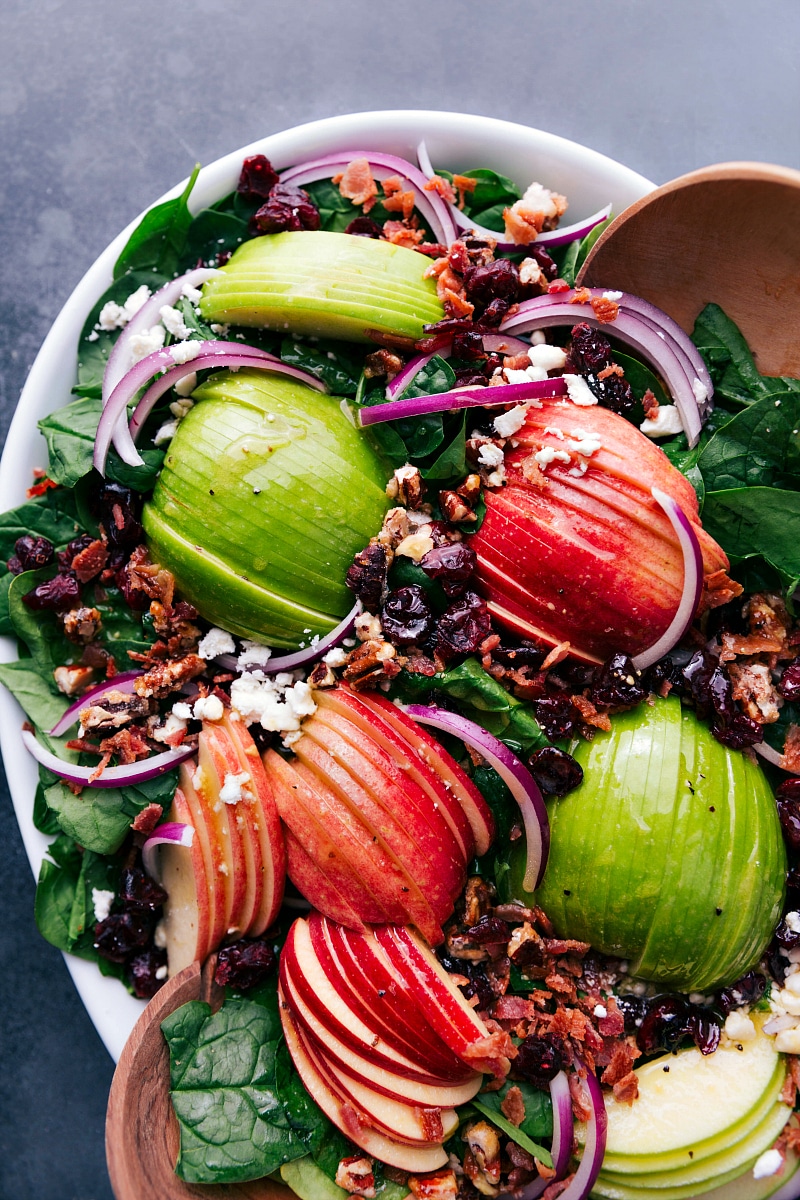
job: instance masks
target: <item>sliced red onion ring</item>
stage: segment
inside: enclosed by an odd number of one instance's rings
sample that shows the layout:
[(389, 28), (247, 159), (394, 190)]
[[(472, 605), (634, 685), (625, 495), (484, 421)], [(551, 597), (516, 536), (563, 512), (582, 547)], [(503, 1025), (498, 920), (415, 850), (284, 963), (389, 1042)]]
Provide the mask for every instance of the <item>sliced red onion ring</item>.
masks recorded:
[(525, 1186), (515, 1194), (515, 1200), (536, 1200), (552, 1182), (563, 1179), (567, 1172), (571, 1155), (573, 1139), (573, 1120), (572, 1105), (567, 1074), (561, 1070), (550, 1083), (550, 1092), (553, 1111), (553, 1134), (551, 1152), (555, 1174), (550, 1180), (538, 1178)]
[(157, 855), (158, 848), (163, 845), (179, 845), (189, 848), (193, 843), (195, 831), (193, 826), (173, 822), (161, 825), (147, 839), (142, 849), (142, 861), (145, 872), (153, 879), (160, 880), (160, 874), (158, 870)]
[[(435, 355), (445, 359), (452, 355), (452, 344), (430, 353), (416, 356), (410, 360), (398, 374), (388, 384), (385, 392), (387, 400), (394, 400), (407, 388), (416, 376)], [(529, 343), (517, 338), (495, 334), (485, 334), (481, 336), (484, 349), (490, 353), (517, 354), (526, 353), (530, 348)]]
[(322, 179), (329, 179), (332, 175), (345, 170), (354, 159), (363, 158), (368, 160), (373, 176), (378, 182), (395, 175), (404, 179), (415, 194), (415, 204), (420, 214), (430, 228), (435, 240), (449, 246), (456, 238), (456, 231), (449, 205), (434, 191), (426, 190), (427, 177), (414, 164), (397, 156), (366, 150), (353, 150), (330, 154), (289, 169), (281, 174), (281, 182), (299, 186)]
[(454, 222), (464, 232), (473, 231), (478, 237), (491, 238), (496, 242), (496, 250), (502, 253), (524, 253), (528, 246), (535, 244), (551, 247), (563, 245), (583, 238), (599, 224), (608, 219), (613, 205), (609, 203), (600, 210), (576, 223), (540, 233), (532, 243), (518, 243), (502, 240), (503, 235), (494, 230), (479, 225), (455, 205), (451, 206), (451, 211)]
[(143, 783), (164, 773), (191, 756), (194, 752), (192, 748), (171, 750), (133, 764), (106, 767), (98, 779), (91, 780), (94, 769), (65, 762), (45, 748), (29, 730), (22, 730), (22, 742), (39, 763), (65, 781), (92, 788), (110, 788)]
[[(320, 659), (328, 652), (336, 647), (353, 633), (356, 619), (363, 608), (359, 599), (348, 614), (334, 629), (311, 645), (295, 652), (277, 657), (270, 656), (263, 664), (256, 663), (248, 664), (248, 669), (253, 668), (260, 670), (267, 674), (274, 674), (303, 667)], [(216, 657), (215, 662), (225, 670), (238, 671), (237, 655), (227, 654)]]
[(691, 522), (677, 502), (670, 496), (654, 486), (650, 493), (666, 514), (678, 538), (684, 559), (684, 580), (681, 598), (674, 616), (667, 629), (653, 645), (634, 657), (632, 661), (639, 670), (644, 670), (668, 653), (683, 637), (691, 625), (698, 607), (702, 591), (704, 574), (702, 554), (696, 532)]
[[(637, 314), (671, 337), (675, 349), (684, 353), (690, 365), (689, 372), (693, 371), (700, 383), (707, 393), (706, 407), (709, 412), (713, 405), (712, 401), (714, 389), (711, 377), (702, 355), (686, 332), (665, 312), (644, 299), (631, 293), (623, 293), (619, 303), (628, 311)], [(592, 289), (593, 293), (602, 295), (605, 289)]]
[(800, 1166), (796, 1166), (792, 1174), (786, 1181), (779, 1190), (772, 1194), (769, 1200), (797, 1200), (800, 1195)]
[[(138, 432), (147, 414), (161, 395), (187, 374), (202, 369), (246, 367), (271, 371), (295, 378), (319, 391), (327, 391), (325, 385), (313, 375), (284, 363), (263, 351), (235, 343), (218, 343), (214, 341), (195, 341), (180, 343), (149, 355), (134, 366), (117, 385), (102, 413), (98, 426), (93, 457), (94, 467), (104, 475), (107, 455), (115, 433), (118, 420), (138, 391), (157, 373), (161, 376), (142, 398), (135, 414), (134, 432)], [(129, 454), (125, 461), (132, 465), (141, 465), (142, 461), (126, 425), (126, 434), (136, 460)], [(183, 362), (186, 346), (192, 346), (192, 357)]]
[(98, 697), (113, 689), (129, 695), (132, 691), (135, 679), (141, 676), (142, 671), (132, 671), (119, 674), (87, 690), (72, 704), (65, 711), (59, 720), (49, 732), (51, 736), (60, 737), (76, 722), (81, 711), (96, 701)]
[(560, 1195), (559, 1200), (586, 1200), (595, 1184), (601, 1168), (605, 1151), (607, 1128), (607, 1116), (601, 1088), (593, 1071), (587, 1069), (586, 1080), (592, 1112), (587, 1123), (586, 1140), (582, 1157), (576, 1173), (565, 1190)]
[(508, 747), (476, 723), (453, 712), (433, 706), (412, 704), (404, 706), (404, 711), (415, 720), (454, 735), (478, 751), (505, 782), (518, 804), (522, 815), (527, 844), (526, 867), (523, 885), (526, 891), (533, 891), (539, 884), (544, 874), (549, 851), (550, 831), (548, 815), (540, 790), (529, 770)]
[[(595, 315), (589, 304), (576, 304), (571, 301), (576, 291), (571, 290), (534, 298), (524, 303), (516, 313), (501, 325), (503, 331), (520, 333), (551, 326), (584, 322), (594, 327), (601, 327), (624, 344), (630, 346), (662, 374), (677, 407), (690, 447), (697, 444), (702, 426), (698, 399), (693, 386), (696, 375), (688, 373), (673, 338), (667, 333), (662, 337), (649, 320), (644, 318), (638, 312), (627, 311), (620, 301), (620, 310), (613, 323), (601, 322)], [(604, 294), (598, 289), (594, 289), (598, 295)]]
[(387, 421), (412, 418), (439, 412), (474, 407), (490, 407), (504, 405), (512, 405), (543, 398), (551, 398), (567, 395), (567, 385), (563, 377), (490, 387), (469, 387), (456, 389), (448, 392), (414, 397), (358, 409), (358, 420), (361, 428)]
[[(123, 328), (109, 355), (104, 373), (102, 387), (102, 403), (105, 408), (115, 387), (127, 372), (130, 365), (129, 341), (134, 335), (150, 328), (160, 322), (160, 309), (166, 305), (173, 306), (180, 298), (185, 288), (196, 288), (220, 272), (214, 268), (197, 268), (166, 284), (149, 297)], [(119, 446), (115, 435), (114, 446), (125, 462), (130, 461), (125, 455), (131, 453), (124, 427), (121, 422), (119, 433)], [(138, 465), (135, 460), (129, 465)]]
[(763, 758), (772, 765), (787, 772), (788, 768), (783, 765), (783, 755), (772, 747), (765, 740), (753, 746), (753, 749)]
[(427, 148), (425, 140), (421, 140), (417, 147), (417, 157), (420, 169), (429, 180), (435, 173)]

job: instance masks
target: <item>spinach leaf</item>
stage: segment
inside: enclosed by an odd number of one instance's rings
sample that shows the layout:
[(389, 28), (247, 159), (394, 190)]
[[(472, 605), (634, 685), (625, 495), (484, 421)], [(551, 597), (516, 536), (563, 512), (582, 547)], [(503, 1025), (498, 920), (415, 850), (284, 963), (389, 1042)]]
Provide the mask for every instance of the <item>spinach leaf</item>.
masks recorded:
[(195, 1001), (181, 1007), (161, 1024), (170, 1049), (172, 1101), (180, 1126), (180, 1148), (176, 1172), (187, 1183), (238, 1183), (271, 1174), (284, 1164), (309, 1153), (305, 1143), (292, 1128), (283, 1107), (276, 1081), (276, 1055), (282, 1036), (276, 1000), (271, 1006), (233, 995), (215, 1015), (206, 1004)]
[(122, 843), (135, 816), (150, 803), (159, 803), (165, 809), (169, 808), (177, 783), (177, 773), (173, 770), (146, 782), (121, 788), (86, 788), (77, 796), (60, 779), (45, 787), (45, 802), (56, 815), (61, 829), (81, 845), (98, 854), (113, 854)]
[[(48, 848), (49, 859), (43, 859), (36, 891), (35, 916), (37, 926), (46, 940), (59, 949), (96, 962), (99, 956), (93, 946), (94, 906), (92, 895), (94, 889), (117, 892), (121, 862), (81, 850), (70, 837), (60, 836)], [(121, 969), (105, 972), (121, 975)]]
[(363, 356), (340, 342), (319, 341), (313, 346), (288, 336), (281, 342), (280, 355), (283, 362), (307, 371), (325, 383), (331, 393), (338, 396), (356, 396)]
[(330, 180), (321, 180), (304, 185), (304, 189), (320, 213), (321, 227), (325, 231), (343, 232), (353, 219), (363, 214), (360, 207), (353, 205), (352, 201), (342, 196), (338, 186), (333, 184)]
[(519, 1128), (522, 1133), (533, 1139), (544, 1138), (551, 1139), (553, 1134), (553, 1121), (552, 1102), (549, 1094), (538, 1090), (524, 1081), (507, 1082), (497, 1092), (481, 1092), (478, 1098), (486, 1110), (491, 1110), (495, 1115), (489, 1118), (496, 1122), (496, 1114), (501, 1113), (501, 1107), (511, 1086), (515, 1086), (520, 1089), (525, 1109), (525, 1116)]
[(736, 407), (745, 406), (768, 395), (779, 395), (787, 390), (800, 392), (800, 380), (786, 377), (773, 377), (760, 374), (744, 337), (736, 325), (717, 304), (709, 304), (699, 313), (692, 335), (694, 341), (707, 363), (715, 385), (715, 399), (725, 401)]
[(491, 810), (495, 820), (496, 832), (495, 841), (487, 854), (479, 860), (481, 874), (488, 873), (494, 881), (500, 896), (507, 896), (505, 882), (511, 868), (510, 860), (514, 844), (510, 836), (512, 827), (519, 822), (519, 808), (508, 787), (494, 769), (485, 764), (474, 768), (472, 778)]
[(103, 376), (108, 357), (120, 333), (120, 329), (106, 330), (97, 328), (100, 311), (109, 300), (123, 306), (128, 297), (144, 285), (151, 291), (156, 291), (172, 276), (151, 270), (132, 270), (116, 278), (91, 309), (84, 324), (79, 340), (77, 386), (72, 390), (78, 395), (100, 399)]
[(797, 490), (800, 486), (800, 392), (783, 391), (755, 401), (721, 427), (707, 443), (698, 458), (697, 463), (708, 491), (721, 491), (744, 487), (760, 487), (784, 486)]
[[(467, 470), (466, 457), (466, 429), (467, 411), (463, 410), (461, 414), (453, 417), (446, 424), (450, 426), (455, 425), (455, 431), (452, 435), (451, 439), (437, 455), (429, 465), (420, 464), (422, 475), (426, 480), (441, 481), (458, 478), (462, 480)], [(478, 527), (473, 523), (469, 531), (473, 531)]]
[(45, 783), (40, 779), (35, 792), (32, 816), (33, 824), (37, 830), (49, 836), (53, 836), (61, 832), (57, 817), (47, 804), (45, 793)]
[(7, 561), (15, 554), (15, 541), (27, 534), (44, 537), (52, 542), (57, 550), (63, 549), (79, 530), (74, 495), (64, 488), (50, 488), (43, 495), (27, 501), (18, 507), (0, 515), (0, 633), (5, 634), (13, 633), (8, 606), (8, 595), (13, 577), (8, 570)]
[(55, 693), (53, 673), (56, 666), (74, 661), (76, 647), (65, 638), (53, 612), (35, 612), (25, 605), (23, 598), (29, 591), (55, 574), (55, 567), (51, 566), (37, 571), (25, 572), (13, 578), (8, 591), (9, 618), (15, 634), (27, 647), (36, 669), (50, 684)]
[(118, 589), (108, 587), (106, 591), (107, 600), (95, 602), (95, 606), (100, 613), (102, 618), (101, 639), (103, 646), (114, 655), (119, 669), (126, 670), (130, 665), (127, 652), (146, 653), (150, 644), (146, 638), (142, 621), (142, 613), (131, 609)]
[(660, 379), (648, 366), (636, 359), (615, 349), (613, 353), (613, 361), (623, 368), (626, 379), (630, 384), (637, 399), (641, 400), (648, 389), (652, 392), (660, 404), (670, 405), (672, 400)]
[(552, 1158), (549, 1151), (529, 1137), (522, 1129), (515, 1126), (502, 1114), (498, 1102), (496, 1107), (491, 1103), (486, 1103), (490, 1096), (493, 1100), (502, 1095), (502, 1091), (495, 1093), (483, 1093), (471, 1101), (472, 1105), (508, 1136), (530, 1154), (536, 1157), (546, 1166), (552, 1166)]
[(560, 277), (564, 279), (570, 287), (574, 287), (577, 276), (589, 253), (595, 243), (614, 218), (612, 213), (607, 219), (596, 226), (583, 238), (569, 243), (562, 257), (559, 271)]
[(178, 274), (182, 266), (188, 231), (192, 221), (188, 201), (200, 169), (199, 163), (192, 173), (182, 194), (178, 197), (164, 202), (149, 210), (133, 232), (117, 261), (113, 272), (115, 280), (131, 270), (153, 268), (168, 277)]
[(222, 211), (219, 205), (200, 211), (192, 221), (187, 232), (182, 258), (182, 265), (192, 264), (201, 260), (214, 267), (218, 254), (233, 253), (241, 243), (249, 238), (249, 218), (256, 206), (251, 204), (245, 214), (233, 211)]
[(464, 177), (478, 180), (474, 191), (465, 193), (465, 211), (476, 223), (499, 232), (504, 231), (503, 210), (510, 206), (521, 197), (521, 191), (512, 179), (484, 167), (463, 172)]
[(709, 534), (720, 543), (735, 565), (749, 558), (761, 559), (778, 571), (785, 586), (793, 591), (800, 574), (800, 493), (770, 487), (745, 487), (706, 493), (702, 522)]
[(61, 717), (67, 706), (66, 698), (62, 694), (55, 695), (46, 681), (39, 672), (31, 666), (31, 660), (23, 660), (0, 664), (0, 681), (16, 698), (30, 720), (38, 729), (49, 730)]
[[(64, 407), (55, 411), (39, 422), (39, 427), (47, 442), (50, 462), (49, 476), (66, 487), (74, 487), (82, 477), (91, 471), (95, 438), (102, 407), (99, 397), (81, 396)], [(108, 478), (122, 485), (144, 492), (151, 490), (163, 462), (164, 449), (146, 446), (139, 449), (145, 465), (137, 467), (127, 466), (112, 449), (109, 454), (106, 472)]]
[[(370, 433), (374, 441), (395, 467), (410, 461), (419, 466), (424, 476), (434, 479), (443, 479), (462, 473), (463, 449), (465, 418), (463, 414), (452, 416), (436, 413), (410, 420), (399, 420), (370, 427)], [(442, 393), (452, 389), (456, 382), (456, 375), (449, 363), (435, 354), (401, 394), (405, 398)], [(386, 402), (384, 385), (362, 375), (355, 398), (356, 405), (369, 406)]]

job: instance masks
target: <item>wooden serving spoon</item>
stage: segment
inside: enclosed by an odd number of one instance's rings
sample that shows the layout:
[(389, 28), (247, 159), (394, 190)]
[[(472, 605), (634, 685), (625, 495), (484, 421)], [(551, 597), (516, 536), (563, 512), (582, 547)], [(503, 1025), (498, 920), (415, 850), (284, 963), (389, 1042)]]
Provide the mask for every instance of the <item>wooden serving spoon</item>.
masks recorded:
[(675, 179), (637, 201), (618, 216), (597, 241), (578, 276), (577, 284), (628, 291), (662, 308), (690, 334), (696, 317), (707, 302), (716, 302), (739, 326), (763, 374), (800, 375), (800, 171), (766, 164), (735, 162), (707, 167)]
[(199, 964), (189, 966), (164, 985), (149, 1003), (137, 1022), (123, 1050), (113, 1078), (106, 1117), (106, 1152), (109, 1175), (116, 1200), (297, 1200), (293, 1193), (283, 1185), (267, 1179), (232, 1185), (194, 1185), (183, 1182), (174, 1172), (179, 1143), (178, 1125), (170, 1100), (169, 1052), (159, 1025), (171, 1012), (191, 1000), (205, 1000), (215, 1010), (222, 1002), (222, 991), (212, 981), (217, 958), (214, 954), (201, 972)]

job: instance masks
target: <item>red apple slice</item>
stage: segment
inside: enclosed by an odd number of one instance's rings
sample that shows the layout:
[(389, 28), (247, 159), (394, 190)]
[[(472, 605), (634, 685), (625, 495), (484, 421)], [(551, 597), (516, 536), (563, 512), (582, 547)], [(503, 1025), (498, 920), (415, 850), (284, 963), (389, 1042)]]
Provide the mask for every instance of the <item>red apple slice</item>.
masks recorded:
[(400, 734), (421, 760), (429, 766), (457, 798), (470, 825), (475, 843), (475, 851), (479, 857), (487, 852), (495, 836), (494, 818), (480, 791), (436, 739), (391, 702), (373, 693), (360, 695), (359, 699), (380, 716)]
[[(330, 759), (343, 769), (335, 777), (341, 794), (346, 790), (348, 799), (362, 813), (369, 824), (378, 819), (383, 822), (378, 828), (410, 876), (415, 880), (438, 920), (444, 921), (452, 914), (454, 898), (462, 891), (466, 876), (465, 865), (451, 839), (446, 842), (433, 830), (425, 812), (420, 807), (414, 781), (406, 780), (402, 790), (391, 775), (373, 762), (371, 752), (354, 743), (359, 731), (353, 730), (353, 742), (325, 722), (312, 717), (303, 722), (304, 739), (311, 738), (324, 753), (317, 770), (330, 771)], [(369, 796), (371, 808), (365, 812), (363, 805), (364, 796)]]
[(376, 988), (356, 960), (348, 951), (347, 944), (338, 925), (313, 912), (308, 919), (313, 947), (320, 965), (343, 1000), (368, 1027), (374, 1028), (379, 1037), (412, 1061), (417, 1061), (445, 1079), (464, 1078), (464, 1065), (420, 1018), (419, 1009), (405, 1003), (406, 998), (387, 975), (387, 988)]
[[(165, 845), (160, 848), (159, 855), (162, 885), (167, 892), (168, 898), (164, 906), (163, 928), (165, 934), (169, 976), (173, 976), (193, 962), (203, 962), (209, 952), (211, 923), (210, 898), (205, 863), (196, 828), (191, 846)], [(194, 827), (192, 814), (182, 791), (177, 788), (168, 820)]]
[(181, 765), (179, 773), (180, 785), (191, 816), (190, 824), (195, 827), (195, 834), (203, 856), (209, 897), (210, 924), (208, 953), (217, 948), (225, 936), (227, 925), (227, 905), (225, 883), (225, 873), (228, 868), (215, 826), (209, 826), (205, 805), (201, 801), (192, 782), (198, 766), (192, 759)]
[(469, 863), (475, 854), (475, 842), (471, 827), (461, 803), (453, 792), (402, 734), (387, 722), (384, 715), (369, 707), (348, 688), (340, 687), (333, 690), (320, 691), (316, 695), (319, 713), (335, 713), (355, 725), (374, 740), (397, 764), (403, 772), (427, 793), (448, 825), (459, 846), (465, 863)]
[(317, 905), (334, 920), (357, 930), (363, 930), (365, 927), (358, 913), (337, 889), (331, 880), (307, 853), (291, 829), (286, 826), (285, 837), (288, 875), (295, 887), (304, 897), (313, 896)]
[(405, 914), (399, 923), (414, 923), (432, 945), (440, 944), (444, 936), (440, 926), (445, 913), (439, 917), (409, 872), (406, 863), (413, 864), (416, 850), (413, 842), (405, 832), (354, 778), (338, 764), (332, 756), (309, 737), (303, 736), (292, 747), (299, 761), (298, 770), (308, 778), (310, 774), (318, 778), (331, 796), (335, 797), (341, 809), (348, 809), (354, 821), (358, 822), (375, 849), (380, 847), (386, 861), (390, 864), (399, 883), (397, 894)]
[(225, 936), (238, 937), (242, 935), (241, 914), (247, 891), (246, 865), (242, 836), (234, 819), (233, 806), (223, 803), (220, 793), (229, 775), (239, 775), (238, 755), (234, 755), (228, 739), (221, 736), (212, 724), (204, 722), (198, 745), (198, 767), (193, 782), (210, 827), (214, 829), (223, 853), (224, 865), (222, 872), (226, 903), (226, 917)]
[(337, 1095), (309, 1055), (294, 1024), (283, 995), (279, 992), (280, 1012), (286, 1043), (295, 1066), (309, 1094), (333, 1123), (347, 1136), (368, 1154), (399, 1169), (422, 1173), (435, 1170), (445, 1165), (449, 1159), (441, 1147), (413, 1147), (397, 1142), (378, 1133), (369, 1127), (352, 1106)]
[(214, 808), (228, 827), (232, 852), (234, 875), (234, 905), (230, 923), (237, 936), (244, 936), (250, 931), (261, 905), (263, 889), (263, 867), (260, 842), (255, 839), (252, 833), (254, 794), (251, 769), (242, 767), (237, 745), (226, 728), (220, 723), (205, 725), (199, 743), (207, 746), (219, 788), (219, 801), (222, 791), (231, 779), (247, 777), (240, 785), (241, 798), (232, 802), (223, 802), (223, 806)]
[(256, 906), (249, 931), (251, 936), (257, 937), (264, 933), (276, 919), (282, 903), (286, 872), (286, 856), (279, 814), (273, 793), (257, 748), (243, 721), (234, 721), (227, 713), (221, 722), (236, 748), (241, 768), (250, 774), (251, 782), (249, 789), (253, 797), (249, 812), (245, 810), (244, 818), (247, 822), (251, 838), (258, 844), (253, 850), (254, 870), (260, 860), (260, 899)]
[[(298, 764), (284, 760), (277, 752), (270, 750), (263, 756), (282, 820), (317, 868), (358, 915), (358, 928), (362, 928), (364, 920), (382, 922), (393, 920), (399, 912), (405, 920), (404, 909), (389, 895), (388, 880), (380, 851), (360, 823), (354, 822), (348, 809), (342, 813), (335, 796), (327, 796), (317, 780), (313, 786), (299, 773)], [(323, 895), (309, 890), (304, 890), (290, 872), (290, 877), (301, 892), (315, 907), (327, 912)], [(361, 860), (361, 868), (352, 866)]]
[(396, 968), (419, 988), (419, 1002), (430, 1024), (455, 1053), (474, 1068), (498, 1075), (506, 1075), (509, 1063), (503, 1053), (509, 1041), (491, 1034), (430, 950), (412, 931), (400, 926), (384, 926), (374, 930), (374, 936)]

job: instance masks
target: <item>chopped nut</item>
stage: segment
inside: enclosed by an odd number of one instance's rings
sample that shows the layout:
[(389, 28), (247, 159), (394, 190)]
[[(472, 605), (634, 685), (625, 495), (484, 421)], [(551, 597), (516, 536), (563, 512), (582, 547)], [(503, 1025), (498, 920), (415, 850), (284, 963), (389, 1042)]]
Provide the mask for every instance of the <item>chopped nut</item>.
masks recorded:
[(59, 666), (54, 671), (54, 678), (59, 691), (68, 696), (76, 695), (83, 691), (94, 680), (94, 669), (90, 667), (78, 666)]
[[(485, 1119), (468, 1124), (462, 1135), (462, 1140), (466, 1142), (469, 1149), (464, 1161), (464, 1171), (482, 1194), (491, 1195), (498, 1194), (497, 1184), (500, 1178), (501, 1169), (499, 1137), (496, 1131)], [(472, 1159), (471, 1166), (477, 1170), (471, 1170), (468, 1164), (468, 1157)]]
[(396, 548), (395, 552), (396, 556), (411, 558), (414, 562), (418, 562), (435, 547), (432, 537), (424, 532), (408, 534)]
[(444, 490), (439, 493), (440, 505), (446, 520), (454, 524), (461, 522), (471, 522), (476, 520), (476, 514), (456, 491)]
[(426, 490), (419, 468), (407, 464), (395, 470), (393, 475), (386, 488), (387, 494), (390, 498), (399, 499), (400, 503), (413, 510), (419, 508)]
[(182, 684), (202, 673), (206, 667), (205, 661), (194, 654), (188, 654), (183, 658), (157, 664), (134, 681), (134, 689), (137, 695), (143, 697), (163, 697), (180, 688)]
[(154, 708), (151, 699), (111, 689), (102, 696), (102, 703), (88, 707), (80, 712), (80, 723), (84, 731), (95, 730), (117, 729), (133, 721), (149, 715)]
[(400, 666), (395, 660), (396, 652), (394, 646), (379, 639), (372, 639), (364, 642), (350, 653), (343, 675), (345, 680), (356, 690), (363, 690), (377, 687), (381, 681), (393, 678), (400, 672)]
[(364, 365), (364, 373), (367, 378), (372, 378), (385, 376), (391, 379), (403, 369), (403, 361), (396, 353), (384, 348), (367, 355)]
[(421, 1175), (411, 1175), (408, 1179), (408, 1186), (415, 1200), (457, 1200), (458, 1192), (458, 1185), (455, 1173), (452, 1169), (446, 1168), (438, 1171)]
[(311, 688), (316, 689), (328, 688), (335, 686), (337, 682), (337, 678), (330, 665), (321, 660), (314, 668), (308, 678), (308, 683)]
[(459, 496), (463, 498), (468, 505), (472, 506), (480, 498), (481, 490), (481, 476), (475, 472), (466, 477), (463, 483), (456, 490)]
[(335, 1182), (340, 1187), (346, 1190), (352, 1196), (360, 1196), (372, 1200), (376, 1195), (375, 1179), (372, 1160), (364, 1156), (352, 1156), (341, 1160), (337, 1169)]
[(72, 642), (82, 645), (87, 645), (96, 638), (100, 630), (102, 621), (100, 611), (93, 607), (82, 606), (65, 612), (61, 618), (64, 634)]

